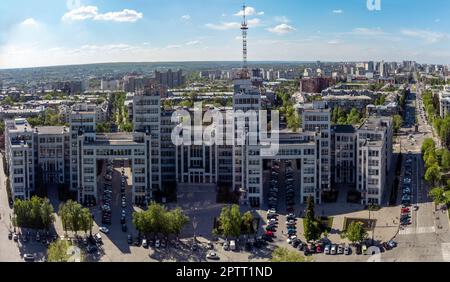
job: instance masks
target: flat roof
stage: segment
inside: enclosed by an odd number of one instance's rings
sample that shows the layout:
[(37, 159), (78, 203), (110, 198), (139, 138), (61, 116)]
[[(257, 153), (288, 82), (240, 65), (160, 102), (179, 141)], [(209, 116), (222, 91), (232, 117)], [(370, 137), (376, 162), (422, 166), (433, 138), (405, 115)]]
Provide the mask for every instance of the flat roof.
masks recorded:
[(36, 132), (37, 130), (38, 135), (62, 134), (62, 133), (67, 132), (67, 128), (63, 126), (39, 126), (35, 127)]
[(142, 143), (138, 143), (134, 141), (132, 133), (102, 133), (96, 135), (96, 141), (92, 144), (97, 145), (109, 145), (118, 146), (137, 145), (142, 145)]

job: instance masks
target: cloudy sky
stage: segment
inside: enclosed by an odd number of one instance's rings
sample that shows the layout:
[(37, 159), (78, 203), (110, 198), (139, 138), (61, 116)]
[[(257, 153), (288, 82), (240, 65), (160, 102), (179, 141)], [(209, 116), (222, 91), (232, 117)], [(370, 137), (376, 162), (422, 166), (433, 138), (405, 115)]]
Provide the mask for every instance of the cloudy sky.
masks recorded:
[[(8, 68), (108, 62), (183, 61), (241, 60), (241, 40), (239, 27), (241, 19), (240, 9), (243, 0), (23, 0), (1, 0), (0, 8), (0, 68)], [(415, 60), (426, 63), (450, 63), (450, 0), (381, 0), (380, 11), (373, 4), (368, 8), (367, 0), (247, 0), (249, 20), (249, 60), (341, 61), (348, 60)]]

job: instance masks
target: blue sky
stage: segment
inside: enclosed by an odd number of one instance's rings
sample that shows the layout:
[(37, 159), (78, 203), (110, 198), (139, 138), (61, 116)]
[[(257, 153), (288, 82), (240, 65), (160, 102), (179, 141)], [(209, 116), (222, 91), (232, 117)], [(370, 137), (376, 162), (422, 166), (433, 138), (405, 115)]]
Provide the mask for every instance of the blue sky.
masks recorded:
[[(241, 60), (241, 42), (239, 26), (241, 19), (237, 14), (244, 2), (239, 0), (40, 0), (1, 0), (0, 8), (0, 68), (130, 61), (188, 61)], [(343, 61), (354, 60), (415, 60), (426, 63), (450, 63), (450, 20), (447, 15), (450, 11), (450, 0), (381, 0), (381, 10), (368, 10), (367, 0), (247, 0), (250, 27), (249, 34), (249, 60)]]

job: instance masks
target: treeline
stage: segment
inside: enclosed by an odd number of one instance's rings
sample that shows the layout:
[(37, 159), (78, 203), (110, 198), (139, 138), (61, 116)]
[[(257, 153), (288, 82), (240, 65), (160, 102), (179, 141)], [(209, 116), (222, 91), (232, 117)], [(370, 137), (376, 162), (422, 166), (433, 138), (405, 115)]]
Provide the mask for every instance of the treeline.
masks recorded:
[(35, 127), (38, 126), (67, 126), (63, 120), (62, 120), (60, 115), (58, 111), (54, 109), (50, 108), (48, 108), (41, 114), (36, 117), (31, 117), (27, 118), (27, 120), (31, 126)]
[(255, 233), (254, 226), (255, 220), (251, 212), (249, 211), (242, 214), (238, 205), (232, 205), (223, 207), (220, 216), (215, 221), (214, 228), (212, 233), (216, 235), (220, 235), (226, 238), (237, 238), (244, 234), (248, 235)]
[(180, 208), (175, 209), (170, 211), (163, 206), (154, 202), (150, 204), (150, 205), (146, 211), (137, 212), (133, 213), (133, 217), (132, 221), (134, 225), (141, 235), (160, 234), (167, 236), (171, 234), (175, 234), (178, 236), (181, 232), (184, 226), (189, 223), (189, 218), (183, 214)]
[(335, 107), (333, 110), (331, 120), (333, 124), (344, 125), (355, 125), (360, 123), (362, 118), (361, 114), (356, 108), (352, 108), (351, 112), (346, 111), (340, 107)]
[(111, 95), (111, 101), (113, 117), (114, 122), (117, 124), (119, 131), (130, 132), (134, 131), (133, 130), (133, 126), (131, 122), (129, 121), (128, 116), (128, 109), (125, 105), (126, 93), (120, 92), (122, 93), (118, 93)]
[(54, 211), (53, 207), (47, 198), (43, 199), (35, 196), (28, 200), (22, 200), (18, 199), (15, 201), (13, 206), (14, 210), (13, 224), (18, 227), (25, 228), (44, 229), (48, 230), (51, 226), (55, 220)]
[(449, 207), (450, 203), (450, 179), (446, 178), (444, 172), (450, 170), (450, 152), (447, 148), (436, 149), (436, 144), (431, 138), (427, 138), (423, 143), (422, 148), (422, 153), (423, 159), (425, 163), (426, 169), (425, 176), (425, 180), (433, 184), (434, 188), (429, 191), (429, 195), (433, 200), (436, 204), (444, 204)]

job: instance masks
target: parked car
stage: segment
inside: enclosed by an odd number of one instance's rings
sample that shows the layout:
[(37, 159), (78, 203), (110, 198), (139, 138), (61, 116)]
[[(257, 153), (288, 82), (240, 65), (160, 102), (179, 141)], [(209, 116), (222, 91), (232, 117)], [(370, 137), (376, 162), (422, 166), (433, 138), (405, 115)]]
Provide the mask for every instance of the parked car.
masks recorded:
[(364, 244), (361, 246), (362, 250), (362, 254), (367, 255), (367, 251), (368, 249), (366, 245)]
[(130, 235), (127, 236), (127, 241), (129, 245), (131, 245), (133, 241), (132, 236)]
[(161, 246), (161, 242), (158, 238), (155, 242), (155, 246), (156, 248), (160, 248)]
[(147, 239), (144, 238), (142, 241), (142, 247), (144, 248), (148, 248), (148, 243)]
[(213, 260), (218, 260), (220, 259), (218, 255), (214, 252), (212, 252), (212, 251), (208, 253), (206, 257), (208, 258), (206, 259)]
[(330, 245), (326, 245), (324, 249), (324, 253), (327, 255), (329, 255), (331, 250), (331, 246)]
[(99, 231), (105, 234), (108, 234), (109, 233), (109, 229), (103, 226), (99, 228)]
[(330, 254), (332, 255), (336, 255), (337, 253), (337, 246), (336, 245), (332, 245), (331, 247)]
[(342, 245), (338, 245), (337, 250), (337, 254), (343, 254), (344, 252), (344, 246)]
[(35, 260), (35, 256), (32, 254), (24, 254), (23, 258), (25, 260), (23, 261), (30, 262), (34, 262)]
[(351, 248), (348, 246), (347, 245), (344, 249), (344, 255), (350, 255), (351, 253)]

